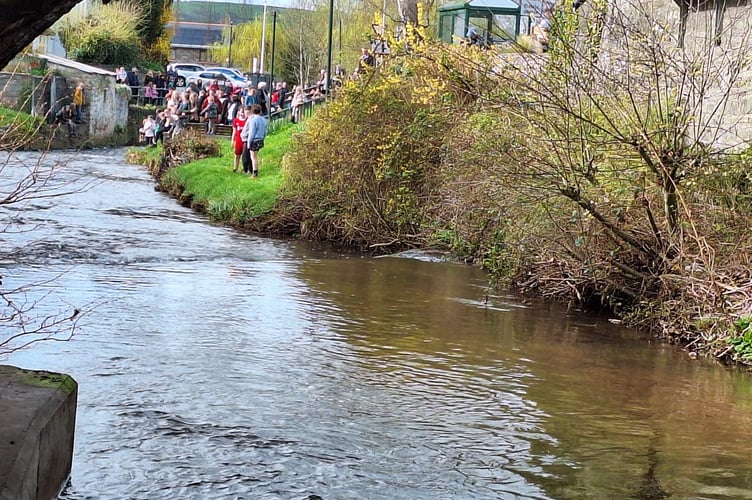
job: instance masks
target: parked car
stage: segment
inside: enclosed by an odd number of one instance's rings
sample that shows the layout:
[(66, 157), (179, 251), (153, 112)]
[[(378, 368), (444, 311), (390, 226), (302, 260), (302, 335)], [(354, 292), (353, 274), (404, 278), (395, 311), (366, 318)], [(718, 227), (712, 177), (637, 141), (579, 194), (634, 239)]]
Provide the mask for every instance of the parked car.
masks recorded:
[(225, 80), (232, 82), (234, 87), (239, 87), (243, 88), (251, 85), (250, 81), (245, 78), (243, 74), (239, 71), (235, 69), (222, 67), (207, 67), (205, 71), (209, 72), (221, 74), (225, 76)]
[(206, 67), (205, 71), (217, 72), (222, 73), (236, 80), (236, 79), (247, 80), (242, 72), (238, 70), (233, 68), (221, 67)]
[(190, 77), (196, 77), (200, 73), (205, 71), (205, 67), (201, 65), (197, 64), (189, 63), (173, 63), (172, 66), (178, 74), (177, 87), (184, 87), (188, 81)]
[(199, 79), (203, 88), (207, 88), (213, 80), (217, 80), (220, 89), (225, 90), (231, 82), (233, 87), (244, 87), (248, 85), (247, 81), (243, 79), (239, 79), (229, 76), (224, 73), (211, 71), (204, 71), (195, 76), (188, 78), (187, 84), (197, 83)]

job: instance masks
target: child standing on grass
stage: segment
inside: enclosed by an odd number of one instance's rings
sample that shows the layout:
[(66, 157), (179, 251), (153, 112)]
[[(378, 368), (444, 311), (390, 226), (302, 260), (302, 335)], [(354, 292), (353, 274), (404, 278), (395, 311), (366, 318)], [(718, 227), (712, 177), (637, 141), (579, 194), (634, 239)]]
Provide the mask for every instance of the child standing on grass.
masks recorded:
[(143, 126), (144, 136), (146, 144), (151, 146), (156, 144), (155, 139), (156, 127), (156, 123), (152, 115), (148, 115), (144, 121)]
[[(233, 131), (232, 139), (234, 151), (234, 157), (233, 172), (237, 172), (239, 167), (240, 161), (243, 154), (244, 144), (241, 134), (246, 122), (245, 108), (240, 107), (232, 123)], [(246, 166), (244, 162), (244, 172), (248, 173)]]

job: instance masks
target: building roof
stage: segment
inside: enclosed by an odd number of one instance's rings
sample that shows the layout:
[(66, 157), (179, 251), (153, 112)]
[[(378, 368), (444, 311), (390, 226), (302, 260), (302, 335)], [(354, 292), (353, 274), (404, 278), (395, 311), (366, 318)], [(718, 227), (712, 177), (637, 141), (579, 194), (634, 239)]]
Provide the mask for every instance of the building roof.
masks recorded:
[(193, 23), (190, 24), (178, 22), (171, 25), (174, 31), (171, 43), (172, 47), (199, 48), (207, 48), (216, 43), (222, 43), (224, 39), (224, 25), (212, 25)]
[(453, 10), (465, 8), (466, 9), (494, 9), (520, 11), (520, 5), (512, 0), (470, 0), (463, 3), (450, 5), (440, 8), (441, 11), (448, 10)]
[(80, 71), (84, 73), (102, 75), (115, 76), (114, 72), (99, 68), (51, 54), (37, 54), (36, 56), (47, 61), (51, 64), (62, 66)]

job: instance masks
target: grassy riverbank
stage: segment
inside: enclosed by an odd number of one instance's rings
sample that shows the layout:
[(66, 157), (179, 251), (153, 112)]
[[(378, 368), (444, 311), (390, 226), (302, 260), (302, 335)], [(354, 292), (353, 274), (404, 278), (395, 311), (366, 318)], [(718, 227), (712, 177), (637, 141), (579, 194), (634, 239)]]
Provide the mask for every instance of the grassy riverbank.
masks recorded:
[[(259, 177), (254, 178), (242, 173), (242, 163), (238, 172), (233, 172), (234, 155), (229, 138), (217, 137), (208, 137), (202, 134), (191, 134), (181, 139), (180, 152), (172, 153), (183, 157), (198, 149), (206, 149), (207, 144), (216, 144), (217, 149), (211, 155), (185, 163), (181, 161), (173, 168), (166, 169), (159, 179), (160, 188), (179, 198), (182, 203), (203, 212), (213, 221), (225, 223), (238, 227), (256, 227), (259, 216), (269, 213), (278, 201), (283, 183), (282, 160), (289, 148), (291, 136), (299, 127), (288, 124), (279, 127), (267, 137), (264, 148), (259, 155), (260, 160)], [(132, 161), (152, 165), (153, 174), (165, 153), (161, 146), (156, 148), (135, 148), (131, 152)]]

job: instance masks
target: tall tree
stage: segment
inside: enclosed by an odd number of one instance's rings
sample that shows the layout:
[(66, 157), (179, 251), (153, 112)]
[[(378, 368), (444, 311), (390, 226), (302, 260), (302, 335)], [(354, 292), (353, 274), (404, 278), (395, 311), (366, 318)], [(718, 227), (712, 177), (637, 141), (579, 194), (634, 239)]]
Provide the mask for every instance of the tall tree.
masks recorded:
[(169, 15), (172, 4), (172, 0), (138, 0), (143, 9), (144, 15), (138, 27), (144, 46), (148, 47), (155, 44), (164, 33), (165, 19), (165, 14)]

